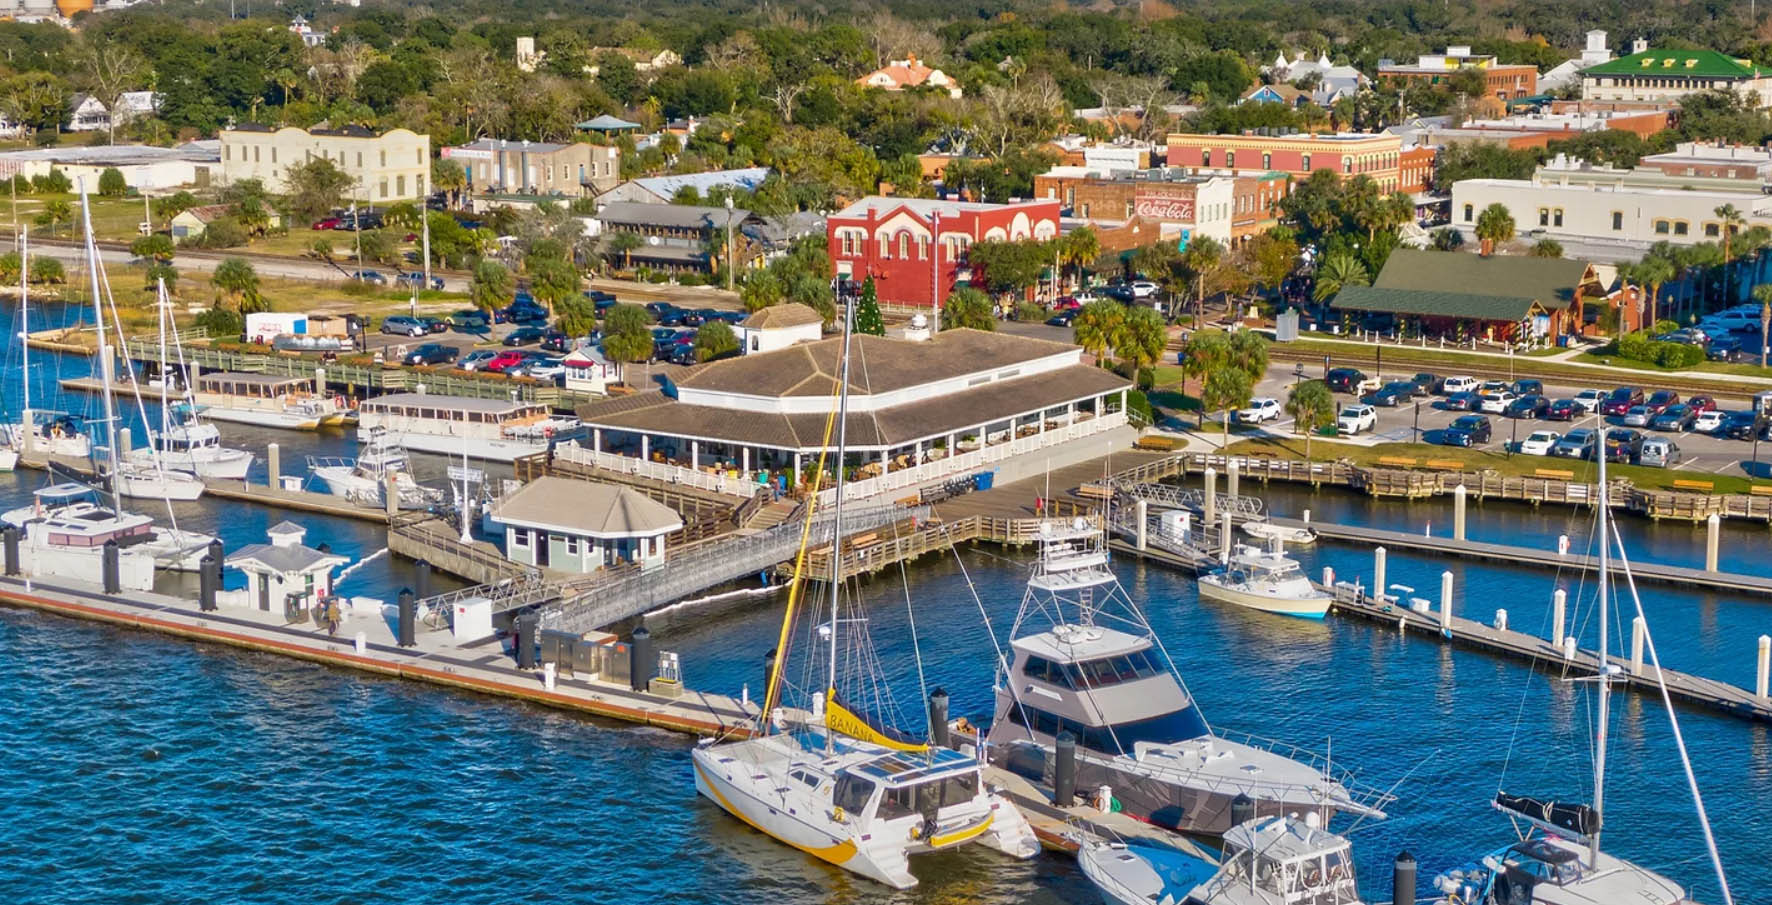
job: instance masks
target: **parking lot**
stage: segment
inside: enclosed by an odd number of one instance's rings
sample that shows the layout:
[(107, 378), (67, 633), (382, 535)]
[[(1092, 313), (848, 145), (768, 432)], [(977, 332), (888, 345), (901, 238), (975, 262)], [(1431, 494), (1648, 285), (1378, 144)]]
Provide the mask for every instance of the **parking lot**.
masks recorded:
[[(1352, 442), (1375, 444), (1380, 443), (1440, 442), (1445, 429), (1458, 417), (1478, 413), (1489, 420), (1492, 431), (1489, 441), (1472, 444), (1471, 448), (1504, 453), (1536, 431), (1551, 431), (1560, 435), (1579, 428), (1594, 429), (1600, 425), (1601, 416), (1579, 416), (1571, 421), (1551, 421), (1529, 418), (1511, 418), (1501, 414), (1447, 410), (1444, 396), (1427, 396), (1392, 407), (1376, 406), (1376, 428), (1351, 438)], [(1716, 474), (1765, 473), (1765, 469), (1747, 469), (1743, 463), (1751, 463), (1755, 447), (1753, 442), (1693, 432), (1667, 432), (1633, 427), (1643, 437), (1669, 437), (1678, 447), (1682, 456), (1677, 467)], [(1256, 389), (1255, 396), (1276, 398), (1283, 405), (1297, 378), (1291, 363), (1273, 365)], [(1572, 398), (1582, 389), (1612, 390), (1617, 385), (1600, 382), (1581, 386), (1547, 380), (1544, 393), (1549, 399)], [(1744, 411), (1751, 408), (1751, 401), (1739, 396), (1715, 396), (1719, 410)], [(1293, 420), (1283, 414), (1262, 426), (1275, 433), (1291, 433)], [(1335, 395), (1338, 411), (1349, 404), (1358, 404), (1358, 396), (1339, 391)], [(1655, 389), (1651, 374), (1648, 380), (1634, 385), (1648, 394)], [(1321, 368), (1306, 368), (1305, 379), (1319, 379), (1323, 376)], [(1385, 381), (1408, 379), (1412, 373), (1385, 373)], [(1610, 416), (1603, 418), (1609, 427), (1623, 428), (1620, 417)], [(1772, 443), (1760, 443), (1765, 460), (1772, 461)]]

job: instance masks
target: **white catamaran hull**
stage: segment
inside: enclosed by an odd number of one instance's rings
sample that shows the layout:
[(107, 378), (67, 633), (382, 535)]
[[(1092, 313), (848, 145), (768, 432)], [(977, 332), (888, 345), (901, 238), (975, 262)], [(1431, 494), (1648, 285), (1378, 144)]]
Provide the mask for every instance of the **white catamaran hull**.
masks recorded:
[(203, 416), (210, 421), (224, 421), (258, 426), (298, 430), (317, 430), (325, 419), (314, 413), (244, 409), (234, 409), (211, 406), (203, 409)]
[(1251, 590), (1226, 584), (1220, 575), (1202, 575), (1197, 582), (1201, 598), (1217, 600), (1268, 613), (1305, 618), (1319, 619), (1325, 617), (1333, 598), (1327, 594), (1315, 593), (1308, 595), (1284, 595), (1270, 591)]

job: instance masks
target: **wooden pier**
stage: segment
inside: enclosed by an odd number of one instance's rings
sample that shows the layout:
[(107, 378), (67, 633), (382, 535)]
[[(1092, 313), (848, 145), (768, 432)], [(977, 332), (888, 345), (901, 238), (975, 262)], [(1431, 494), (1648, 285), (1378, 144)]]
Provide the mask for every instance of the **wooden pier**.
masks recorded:
[(205, 479), (205, 495), (219, 498), (299, 511), (384, 524), (390, 523), (389, 516), (385, 509), (358, 504), (331, 494), (302, 490), (294, 490), (230, 479)]

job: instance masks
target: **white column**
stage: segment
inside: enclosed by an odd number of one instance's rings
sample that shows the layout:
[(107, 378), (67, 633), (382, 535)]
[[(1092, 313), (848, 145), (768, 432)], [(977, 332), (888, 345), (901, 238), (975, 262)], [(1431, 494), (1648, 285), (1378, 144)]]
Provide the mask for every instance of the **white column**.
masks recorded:
[(1633, 618), (1632, 625), (1631, 648), (1631, 663), (1630, 668), (1633, 675), (1641, 675), (1645, 639), (1646, 635), (1646, 623), (1642, 616)]
[(1769, 676), (1772, 676), (1772, 636), (1762, 634), (1758, 639), (1755, 695), (1763, 702), (1768, 699)]
[(593, 442), (592, 447), (593, 451), (602, 452), (602, 428), (593, 428), (592, 435)]
[(699, 456), (700, 446), (698, 440), (691, 440), (691, 470), (699, 470)]
[(649, 438), (645, 433), (640, 433), (640, 457), (643, 461), (649, 459)]
[(1553, 593), (1553, 633), (1551, 641), (1553, 646), (1558, 648), (1562, 646), (1565, 630), (1566, 592), (1559, 588)]
[(793, 454), (793, 481), (797, 483), (801, 479), (802, 459), (802, 455), (797, 449)]
[(1454, 539), (1461, 541), (1465, 540), (1467, 493), (1465, 485), (1461, 483), (1455, 487), (1454, 496), (1455, 509), (1454, 514)]
[(1718, 514), (1712, 513), (1707, 519), (1707, 532), (1705, 569), (1709, 572), (1717, 572), (1719, 567), (1720, 519)]
[(751, 471), (751, 460), (750, 449), (747, 445), (740, 448), (741, 454), (741, 469), (744, 474), (748, 475)]
[(1141, 551), (1147, 549), (1148, 539), (1148, 501), (1141, 499), (1136, 502), (1137, 531), (1136, 535), (1137, 547)]
[(1379, 546), (1374, 549), (1374, 566), (1373, 591), (1381, 605), (1385, 599), (1387, 584), (1387, 551), (1383, 546)]
[(1443, 571), (1441, 579), (1440, 620), (1442, 632), (1449, 636), (1451, 628), (1451, 617), (1453, 576), (1450, 571)]

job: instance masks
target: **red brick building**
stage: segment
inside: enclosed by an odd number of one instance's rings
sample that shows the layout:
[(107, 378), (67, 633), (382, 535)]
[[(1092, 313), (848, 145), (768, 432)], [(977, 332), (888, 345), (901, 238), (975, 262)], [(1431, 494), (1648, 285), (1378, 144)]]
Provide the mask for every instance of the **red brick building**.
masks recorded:
[(968, 248), (979, 241), (1047, 240), (1059, 236), (1060, 206), (1056, 199), (997, 204), (874, 196), (856, 201), (827, 219), (828, 251), (835, 275), (859, 281), (872, 275), (882, 305), (926, 308), (947, 297), (964, 269)]
[(1316, 171), (1326, 169), (1346, 177), (1363, 174), (1375, 180), (1383, 192), (1396, 191), (1399, 186), (1398, 168), (1402, 142), (1395, 134), (1372, 134), (1210, 135), (1171, 133), (1167, 140), (1169, 166), (1222, 170), (1242, 174), (1276, 171), (1301, 179)]
[(1402, 151), (1399, 157), (1399, 184), (1397, 190), (1411, 195), (1431, 191), (1433, 186), (1436, 152), (1434, 148), (1429, 146), (1418, 146)]

